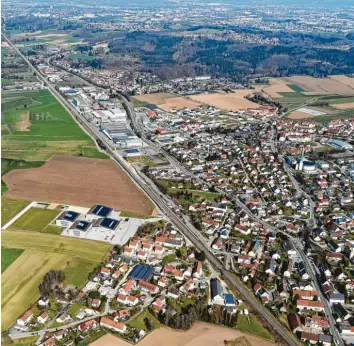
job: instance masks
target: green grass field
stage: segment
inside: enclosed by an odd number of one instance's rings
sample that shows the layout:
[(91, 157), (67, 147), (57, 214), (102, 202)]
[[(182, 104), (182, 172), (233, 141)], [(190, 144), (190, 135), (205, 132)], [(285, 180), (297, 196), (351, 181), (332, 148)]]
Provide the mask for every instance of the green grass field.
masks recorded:
[(323, 100), (327, 102), (331, 105), (332, 104), (338, 104), (349, 103), (353, 103), (354, 101), (354, 97), (332, 97), (330, 98), (323, 98)]
[[(98, 158), (106, 158), (108, 157), (98, 151), (93, 141), (76, 123), (71, 116), (61, 104), (46, 90), (42, 90), (38, 92), (14, 93), (2, 95), (2, 108), (4, 120), (10, 128), (11, 134), (2, 136), (2, 157), (5, 158), (30, 161), (47, 161), (53, 154), (76, 156), (84, 156)], [(27, 112), (30, 125), (30, 131), (20, 131), (19, 125)], [(27, 104), (26, 108), (22, 105)]]
[(12, 227), (31, 231), (43, 231), (48, 225), (48, 224), (52, 222), (55, 217), (59, 215), (60, 210), (54, 210), (35, 208), (31, 208), (12, 224)]
[(138, 316), (130, 322), (129, 321), (129, 326), (133, 328), (142, 329), (146, 331), (147, 331), (147, 329), (144, 320), (146, 317), (150, 320), (153, 320), (155, 327), (155, 329), (160, 327), (160, 322), (149, 312), (148, 308), (145, 308), (143, 312)]
[(238, 315), (237, 324), (237, 328), (239, 331), (254, 335), (258, 337), (263, 338), (269, 340), (273, 340), (272, 336), (271, 335), (262, 325), (257, 319), (254, 315), (249, 315), (251, 324), (249, 323), (246, 315)]
[(6, 269), (8, 267), (22, 254), (24, 250), (20, 249), (6, 248), (2, 248), (1, 251), (1, 273), (3, 273)]
[(133, 97), (131, 99), (132, 104), (134, 108), (143, 107), (144, 107), (149, 104), (148, 102), (139, 100)]
[(28, 201), (13, 199), (8, 198), (4, 196), (1, 196), (1, 225), (3, 226), (15, 216), (29, 204), (30, 202)]
[(293, 90), (298, 93), (304, 92), (305, 90), (301, 88), (301, 87), (296, 84), (288, 84), (287, 86)]
[(63, 270), (65, 275), (65, 282), (82, 288), (88, 279), (88, 274), (101, 262), (103, 261), (111, 247), (109, 244), (66, 237), (59, 237), (56, 235), (33, 232), (28, 236), (28, 231), (11, 230), (2, 233), (2, 246), (9, 248), (16, 248), (26, 250), (7, 269), (2, 276), (2, 330), (8, 329), (21, 314), (32, 304), (38, 299), (39, 295), (38, 286), (46, 273), (52, 269)]

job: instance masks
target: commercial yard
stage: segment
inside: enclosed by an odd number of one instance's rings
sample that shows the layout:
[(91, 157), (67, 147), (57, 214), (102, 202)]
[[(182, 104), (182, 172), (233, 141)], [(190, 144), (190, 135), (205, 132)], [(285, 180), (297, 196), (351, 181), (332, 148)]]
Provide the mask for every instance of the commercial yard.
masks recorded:
[(243, 110), (249, 108), (258, 108), (261, 106), (258, 104), (250, 101), (244, 98), (246, 96), (256, 91), (258, 89), (246, 89), (244, 90), (235, 90), (231, 93), (221, 93), (223, 92), (218, 93), (204, 94), (194, 95), (190, 96), (191, 99), (201, 103), (207, 104), (221, 109), (229, 110), (234, 111)]
[(6, 174), (3, 179), (9, 189), (5, 194), (8, 197), (54, 203), (76, 205), (90, 207), (96, 204), (101, 204), (109, 206), (116, 209), (135, 213), (143, 215), (151, 215), (154, 210), (154, 206), (148, 198), (112, 160), (106, 160), (82, 158), (59, 156), (55, 156), (42, 167), (28, 170), (18, 170), (12, 171)]
[(9, 230), (2, 233), (2, 246), (9, 248), (16, 248), (25, 250), (7, 269), (2, 276), (2, 330), (8, 329), (20, 314), (34, 302), (39, 296), (38, 286), (45, 274), (52, 269), (63, 270), (65, 275), (65, 281), (70, 284), (80, 287), (84, 285), (87, 280), (89, 274), (106, 256), (111, 247), (107, 244), (91, 241), (80, 240), (66, 237), (60, 237), (53, 235), (34, 232), (30, 234), (26, 231), (13, 230)]
[[(224, 346), (224, 340), (228, 340), (243, 336), (247, 338), (253, 346), (274, 346), (275, 343), (244, 334), (240, 332), (227, 327), (223, 327), (201, 322), (195, 322), (189, 331), (179, 331), (164, 327), (160, 328), (147, 336), (138, 344), (141, 346), (194, 346), (198, 345), (209, 346)], [(112, 335), (107, 334), (90, 345), (95, 346), (128, 346), (130, 344)]]

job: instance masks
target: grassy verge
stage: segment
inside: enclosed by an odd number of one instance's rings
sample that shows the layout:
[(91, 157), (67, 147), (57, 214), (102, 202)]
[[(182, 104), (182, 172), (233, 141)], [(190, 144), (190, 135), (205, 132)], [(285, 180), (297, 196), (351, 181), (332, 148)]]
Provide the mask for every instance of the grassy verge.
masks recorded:
[(22, 210), (31, 202), (27, 201), (21, 200), (7, 198), (6, 196), (2, 196), (1, 199), (1, 225), (3, 226), (15, 216)]
[(3, 273), (18, 257), (22, 254), (24, 250), (20, 249), (6, 248), (2, 248), (1, 251), (1, 273)]
[(147, 331), (147, 329), (144, 320), (146, 318), (153, 321), (155, 328), (155, 329), (160, 327), (160, 322), (149, 312), (148, 308), (145, 308), (143, 312), (138, 316), (130, 322), (129, 321), (129, 326), (133, 328), (142, 329), (146, 331)]
[(59, 215), (60, 211), (58, 210), (54, 210), (35, 208), (31, 208), (13, 223), (12, 227), (32, 231), (43, 231), (48, 225), (48, 224), (52, 222), (55, 217)]
[(273, 339), (271, 335), (262, 325), (257, 319), (254, 315), (249, 315), (251, 324), (249, 323), (246, 315), (238, 315), (237, 325), (237, 329), (242, 332), (254, 335), (258, 337), (270, 340), (274, 340)]

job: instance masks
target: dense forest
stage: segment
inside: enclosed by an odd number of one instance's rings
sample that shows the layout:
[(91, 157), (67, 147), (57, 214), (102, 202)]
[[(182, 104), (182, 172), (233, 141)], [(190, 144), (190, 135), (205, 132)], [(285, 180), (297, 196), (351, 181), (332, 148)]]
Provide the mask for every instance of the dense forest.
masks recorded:
[[(162, 33), (133, 32), (126, 34), (124, 38), (114, 39), (109, 40), (109, 48), (112, 53), (130, 54), (133, 58), (139, 58), (140, 63), (137, 68), (158, 74), (162, 78), (168, 79), (177, 76), (188, 76), (199, 75), (207, 73), (217, 77), (239, 78), (251, 75), (268, 76), (284, 76), (296, 74), (303, 74), (321, 77), (333, 74), (346, 74), (354, 72), (354, 48), (348, 49), (341, 49), (345, 45), (354, 46), (354, 41), (351, 34), (341, 38), (335, 37), (300, 34), (280, 33), (276, 34), (280, 41), (278, 45), (256, 44), (251, 44), (233, 40), (220, 40), (199, 36), (194, 37), (178, 36)], [(268, 33), (264, 33), (265, 38)]]

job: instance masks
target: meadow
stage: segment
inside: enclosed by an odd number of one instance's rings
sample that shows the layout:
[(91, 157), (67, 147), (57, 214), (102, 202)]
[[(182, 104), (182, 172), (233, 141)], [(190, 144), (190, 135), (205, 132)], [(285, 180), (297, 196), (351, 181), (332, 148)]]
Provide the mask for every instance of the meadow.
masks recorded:
[(24, 250), (20, 249), (14, 249), (6, 248), (2, 248), (1, 251), (1, 273), (3, 273), (17, 258), (18, 257), (22, 254)]
[(65, 283), (79, 287), (83, 287), (87, 280), (90, 272), (98, 265), (102, 262), (107, 255), (111, 247), (109, 244), (66, 237), (59, 237), (56, 235), (33, 232), (29, 235), (28, 231), (10, 229), (3, 233), (2, 238), (2, 245), (7, 248), (15, 248), (25, 250), (7, 269), (2, 276), (2, 330), (8, 329), (21, 314), (32, 304), (39, 298), (40, 294), (38, 290), (38, 286), (46, 273), (52, 269), (63, 270), (65, 277)]
[[(75, 156), (82, 156), (100, 158), (107, 158), (107, 156), (98, 151), (93, 141), (77, 124), (71, 116), (61, 104), (46, 90), (42, 90), (38, 92), (14, 93), (2, 95), (2, 100), (3, 122), (7, 124), (11, 134), (6, 134), (2, 136), (2, 154), (3, 158), (14, 159), (28, 161), (45, 161), (55, 154)], [(24, 120), (24, 115), (26, 115), (26, 120), (29, 124), (27, 130), (22, 130), (21, 124)]]
[(24, 200), (22, 200), (12, 199), (2, 195), (1, 200), (1, 226), (3, 226), (15, 216), (31, 202)]

